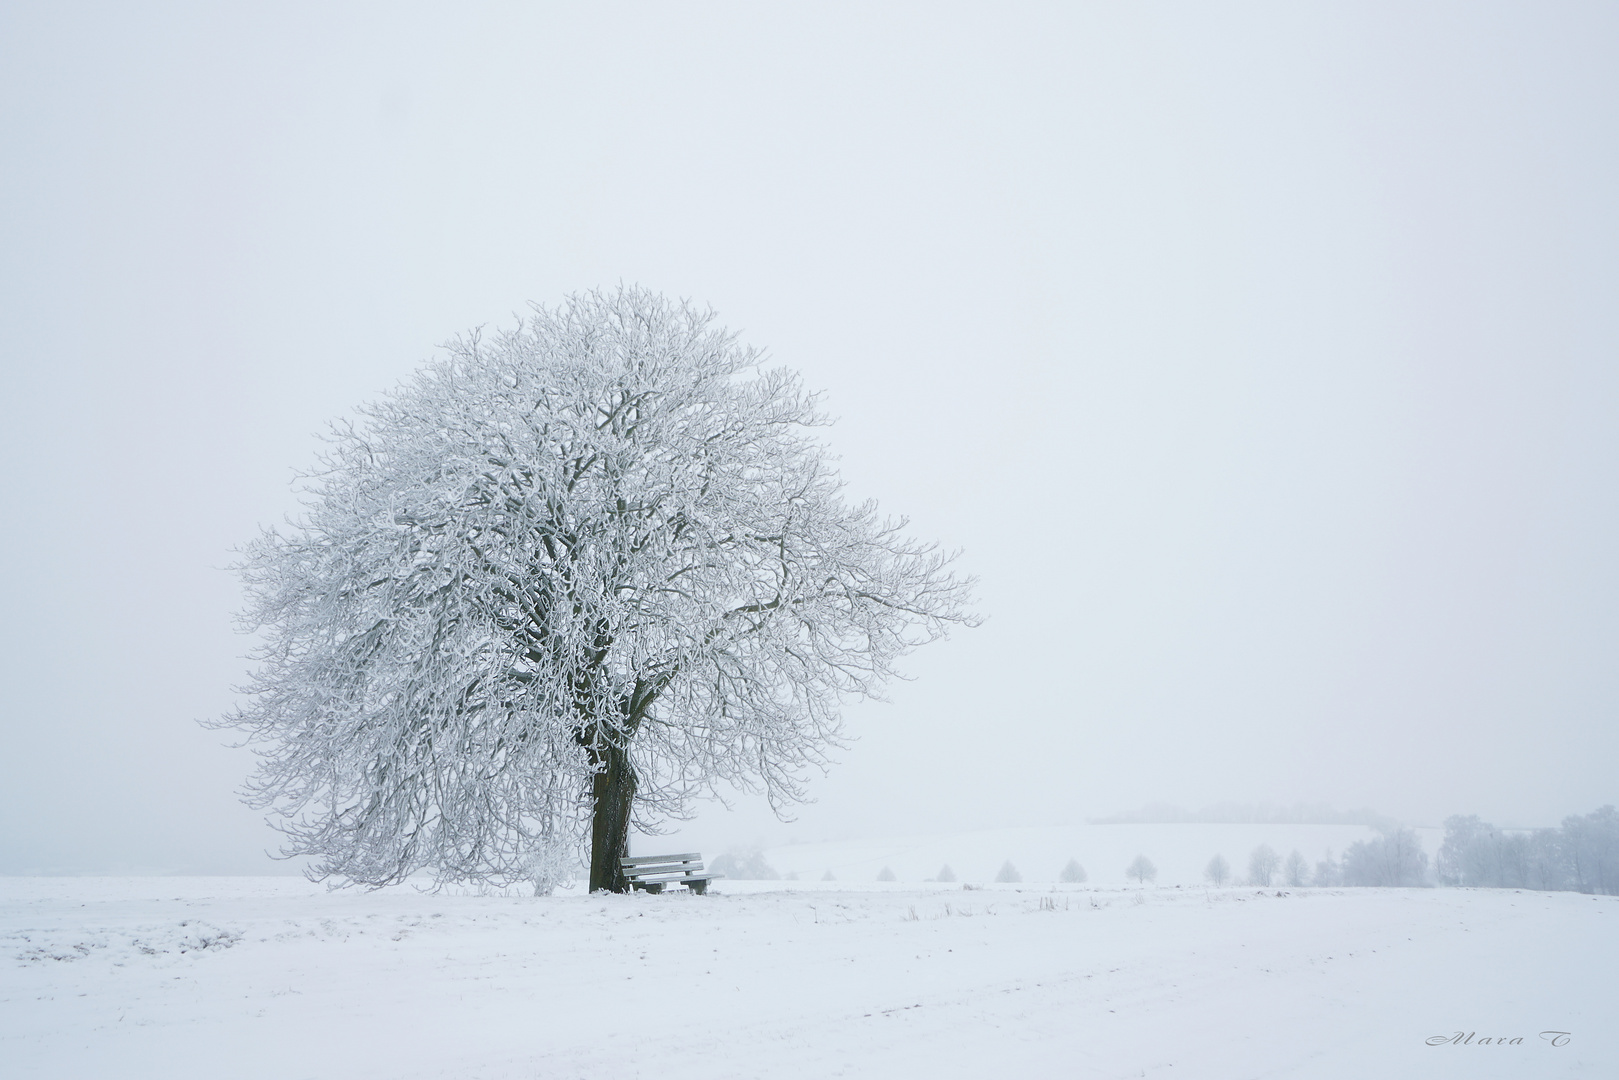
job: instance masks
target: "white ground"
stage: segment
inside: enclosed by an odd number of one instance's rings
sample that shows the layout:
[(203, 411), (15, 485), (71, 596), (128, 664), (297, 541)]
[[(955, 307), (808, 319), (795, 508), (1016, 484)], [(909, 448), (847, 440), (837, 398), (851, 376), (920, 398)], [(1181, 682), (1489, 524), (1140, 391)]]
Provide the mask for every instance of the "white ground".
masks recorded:
[[(326, 891), (290, 878), (0, 878), (0, 1073), (7, 1077), (414, 1078), (965, 1076), (1260, 1078), (1619, 1076), (1619, 898), (1461, 890), (1296, 890), (1127, 888), (723, 883), (717, 895), (492, 897)], [(1457, 1031), (1477, 1033), (1471, 1046), (1425, 1044)], [(1541, 1031), (1571, 1033), (1554, 1047)]]

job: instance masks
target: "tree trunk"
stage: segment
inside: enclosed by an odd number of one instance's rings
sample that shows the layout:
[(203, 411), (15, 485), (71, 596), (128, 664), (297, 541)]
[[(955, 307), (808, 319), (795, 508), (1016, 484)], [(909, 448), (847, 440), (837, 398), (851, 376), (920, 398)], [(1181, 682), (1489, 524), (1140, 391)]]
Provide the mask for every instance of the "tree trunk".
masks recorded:
[(636, 790), (636, 777), (626, 750), (609, 744), (593, 753), (602, 767), (593, 777), (592, 846), (589, 885), (590, 891), (605, 890), (628, 893), (630, 886), (618, 861), (628, 855), (628, 835), (633, 802)]

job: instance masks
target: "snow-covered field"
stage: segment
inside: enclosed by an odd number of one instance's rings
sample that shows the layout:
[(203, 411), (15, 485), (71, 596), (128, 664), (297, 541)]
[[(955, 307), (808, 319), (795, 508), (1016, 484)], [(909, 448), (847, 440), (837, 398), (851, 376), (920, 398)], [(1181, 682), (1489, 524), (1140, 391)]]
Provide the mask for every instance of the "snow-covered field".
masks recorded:
[[(1619, 1069), (1619, 899), (1513, 891), (985, 886), (723, 882), (710, 895), (498, 897), (428, 895), (408, 890), (328, 893), (296, 878), (0, 878), (0, 1075), (21, 1077), (416, 1078), (959, 1076), (1158, 1077), (1614, 1077)], [(1428, 1043), (1457, 1032), (1476, 1033), (1470, 1045)]]

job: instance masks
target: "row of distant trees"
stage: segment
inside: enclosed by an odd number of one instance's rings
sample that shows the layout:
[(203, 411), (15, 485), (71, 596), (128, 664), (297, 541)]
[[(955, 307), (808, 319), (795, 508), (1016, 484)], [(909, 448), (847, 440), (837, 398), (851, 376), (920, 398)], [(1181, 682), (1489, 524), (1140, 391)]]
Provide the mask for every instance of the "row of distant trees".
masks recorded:
[[(1266, 888), (1275, 883), (1279, 875), (1289, 886), (1300, 887), (1310, 883), (1310, 870), (1307, 862), (1299, 851), (1293, 850), (1284, 862), (1270, 846), (1262, 844), (1255, 848), (1250, 857), (1248, 882)], [(1204, 876), (1212, 885), (1221, 886), (1235, 882), (1232, 867), (1222, 854), (1218, 853), (1211, 858), (1204, 871)]]
[[(1262, 843), (1250, 853), (1246, 883), (1262, 887), (1285, 884), (1291, 887), (1318, 886), (1419, 886), (1427, 884), (1428, 859), (1414, 830), (1407, 828), (1383, 828), (1377, 837), (1352, 843), (1338, 859), (1329, 853), (1312, 867), (1296, 848), (1284, 859), (1268, 845)], [(1215, 854), (1206, 867), (1203, 875), (1212, 884), (1219, 886), (1236, 882), (1233, 869), (1223, 855)]]
[[(729, 852), (718, 857), (710, 862), (710, 869), (731, 878), (747, 880), (778, 880), (781, 875), (767, 863), (759, 851)], [(1067, 883), (1084, 883), (1089, 879), (1086, 870), (1077, 860), (1071, 858), (1061, 871), (1058, 880)], [(998, 883), (1017, 883), (1023, 881), (1023, 876), (1009, 859), (1004, 862), (994, 879)], [(954, 882), (958, 880), (952, 868), (945, 863), (936, 876), (925, 880), (941, 882)], [(885, 882), (898, 881), (897, 876), (890, 867), (884, 866), (878, 873), (876, 880)], [(830, 869), (821, 878), (826, 881), (837, 880)]]
[[(1426, 884), (1427, 859), (1413, 829), (1385, 830), (1378, 839), (1353, 843), (1339, 860), (1329, 855), (1312, 868), (1299, 851), (1295, 849), (1284, 860), (1268, 845), (1261, 844), (1251, 852), (1246, 883), (1266, 887), (1284, 883), (1295, 888), (1309, 885), (1410, 886)], [(772, 880), (781, 877), (757, 851), (744, 853), (728, 853), (713, 860), (710, 868), (735, 879)], [(1157, 868), (1146, 855), (1139, 855), (1124, 869), (1127, 878), (1143, 884), (1157, 880)], [(1203, 873), (1216, 886), (1237, 883), (1230, 865), (1221, 854), (1214, 855)], [(1057, 878), (1064, 883), (1088, 882), (1087, 870), (1075, 859), (1070, 859)], [(1019, 883), (1025, 879), (1010, 860), (1005, 861), (993, 879), (998, 883)], [(954, 882), (958, 877), (948, 863), (929, 881)], [(898, 881), (892, 869), (884, 865), (877, 875), (877, 881)], [(836, 880), (829, 869), (821, 880)]]
[(1445, 821), (1445, 835), (1436, 862), (1437, 877), (1443, 885), (1580, 891), (1586, 893), (1619, 894), (1619, 811), (1611, 804), (1585, 815), (1565, 817), (1560, 828), (1505, 830), (1481, 820), (1477, 815), (1453, 816)]
[[(1216, 886), (1241, 883), (1260, 887), (1289, 886), (1415, 887), (1433, 885), (1489, 887), (1619, 894), (1619, 811), (1610, 805), (1586, 815), (1565, 818), (1560, 828), (1506, 831), (1474, 816), (1453, 816), (1445, 821), (1445, 835), (1430, 876), (1429, 860), (1414, 829), (1384, 826), (1376, 836), (1350, 844), (1338, 858), (1330, 852), (1313, 865), (1295, 848), (1284, 858), (1266, 843), (1258, 846), (1249, 854), (1246, 879), (1241, 879), (1224, 855), (1216, 853), (1205, 867), (1204, 878)], [(722, 855), (711, 865), (728, 876), (755, 879), (780, 877), (756, 852)], [(1156, 880), (1156, 866), (1143, 854), (1125, 868), (1126, 877), (1143, 884)], [(1084, 883), (1089, 877), (1077, 859), (1070, 859), (1057, 879), (1066, 883)], [(998, 883), (1022, 882), (1023, 877), (1009, 860), (994, 877)], [(931, 881), (954, 882), (957, 874), (946, 864)], [(896, 881), (893, 871), (884, 866), (877, 880)]]
[[(1451, 817), (1445, 821), (1445, 835), (1434, 864), (1434, 876), (1440, 885), (1578, 891), (1586, 893), (1619, 894), (1619, 810), (1609, 805), (1585, 815), (1566, 817), (1560, 828), (1505, 831), (1473, 815)], [(1413, 829), (1384, 827), (1377, 837), (1351, 844), (1338, 859), (1329, 854), (1312, 868), (1295, 848), (1284, 861), (1270, 846), (1261, 844), (1250, 853), (1247, 883), (1264, 887), (1282, 883), (1292, 886), (1419, 886), (1432, 884), (1428, 858)], [(1234, 870), (1223, 855), (1217, 853), (1205, 867), (1204, 877), (1216, 886), (1235, 882)]]
[[(782, 876), (765, 861), (759, 852), (729, 853), (719, 856), (710, 863), (710, 869), (731, 878), (746, 880), (777, 880)], [(1018, 883), (1024, 880), (1012, 861), (1005, 861), (993, 879), (999, 883)], [(1085, 870), (1077, 861), (1071, 859), (1061, 873), (1060, 880), (1067, 882), (1083, 882), (1088, 879)], [(958, 878), (952, 867), (945, 863), (935, 876), (923, 880), (933, 882), (956, 882)], [(891, 867), (884, 865), (874, 879), (880, 882), (897, 882), (898, 877)], [(838, 880), (829, 868), (822, 876), (823, 881)], [(789, 874), (789, 879), (796, 878), (796, 874)]]

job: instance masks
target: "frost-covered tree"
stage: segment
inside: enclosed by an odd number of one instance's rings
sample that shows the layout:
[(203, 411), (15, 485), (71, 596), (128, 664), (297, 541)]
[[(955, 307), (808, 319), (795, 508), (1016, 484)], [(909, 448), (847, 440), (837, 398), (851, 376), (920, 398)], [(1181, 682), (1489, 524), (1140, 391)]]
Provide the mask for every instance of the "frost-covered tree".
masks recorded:
[(1009, 860), (1003, 863), (995, 878), (997, 883), (1018, 883), (1022, 881), (1021, 875)]
[(619, 864), (632, 822), (653, 826), (723, 785), (763, 791), (778, 808), (801, 797), (802, 776), (838, 744), (840, 703), (879, 692), (906, 651), (970, 620), (966, 582), (947, 571), (948, 558), (866, 504), (850, 505), (813, 429), (826, 422), (793, 373), (770, 368), (704, 313), (636, 288), (576, 296), (557, 309), (538, 308), (509, 333), (464, 336), (408, 383), (332, 430), (329, 449), (308, 479), (303, 517), (251, 544), (242, 563), (250, 599), (244, 622), (264, 635), (249, 704), (216, 723), (245, 729), (262, 758), (247, 794), (280, 824), (287, 854), (312, 857), (311, 873), (380, 887), (425, 869), (442, 881), (506, 883), (526, 878), (536, 851), (589, 842), (590, 888), (627, 889)]
[(1561, 832), (1555, 829), (1544, 828), (1534, 830), (1530, 837), (1528, 860), (1529, 887), (1538, 890), (1562, 890), (1567, 886), (1569, 860)]
[(1582, 892), (1610, 894), (1619, 894), (1619, 810), (1610, 804), (1584, 816), (1565, 817), (1562, 827), (1562, 838), (1570, 876), (1575, 887)]
[(1269, 845), (1261, 844), (1251, 852), (1249, 866), (1249, 884), (1265, 887), (1269, 887), (1280, 865), (1281, 860), (1275, 851)]
[(577, 854), (572, 845), (552, 842), (539, 844), (531, 851), (524, 875), (532, 884), (535, 896), (550, 896), (558, 886), (570, 886), (575, 879), (577, 870)]
[(1143, 855), (1138, 855), (1126, 869), (1126, 875), (1142, 883), (1156, 879), (1157, 870), (1153, 863)]
[(954, 882), (958, 879), (951, 867), (946, 863), (939, 872), (935, 880), (942, 882)]
[(1499, 860), (1501, 871), (1501, 886), (1508, 888), (1523, 888), (1530, 887), (1532, 853), (1532, 836), (1522, 830), (1499, 835)]
[(1544, 879), (1544, 841), (1537, 841), (1529, 832), (1504, 830), (1481, 820), (1477, 815), (1456, 815), (1445, 820), (1445, 834), (1436, 859), (1436, 873), (1440, 883), (1449, 885), (1517, 888), (1532, 887), (1533, 880)]
[(1572, 888), (1588, 892), (1619, 892), (1619, 811), (1607, 806), (1590, 814), (1565, 818), (1561, 829), (1503, 830), (1473, 815), (1448, 817), (1436, 867), (1441, 884), (1480, 887), (1555, 889)]
[(1060, 880), (1065, 883), (1085, 883), (1089, 878), (1084, 868), (1075, 858), (1071, 858), (1061, 872)]
[(1222, 855), (1217, 853), (1211, 859), (1205, 868), (1204, 875), (1209, 882), (1217, 887), (1225, 885), (1230, 879), (1231, 871), (1229, 863)]
[(1436, 857), (1436, 873), (1440, 882), (1447, 885), (1482, 887), (1499, 887), (1502, 879), (1500, 832), (1492, 825), (1483, 821), (1476, 815), (1454, 815), (1444, 820), (1445, 834)]
[(883, 882), (892, 882), (897, 881), (897, 877), (893, 871), (888, 866), (884, 866), (878, 874), (876, 880)]
[(1329, 848), (1322, 859), (1316, 863), (1313, 884), (1319, 887), (1328, 887), (1338, 884), (1341, 876), (1338, 862)]
[(1309, 865), (1303, 856), (1297, 849), (1293, 849), (1288, 856), (1283, 865), (1283, 873), (1285, 884), (1295, 888), (1304, 886), (1309, 873)]
[(1385, 828), (1376, 839), (1353, 842), (1345, 851), (1341, 861), (1341, 876), (1344, 884), (1354, 886), (1420, 886), (1427, 883), (1428, 858), (1415, 831), (1409, 828)]

